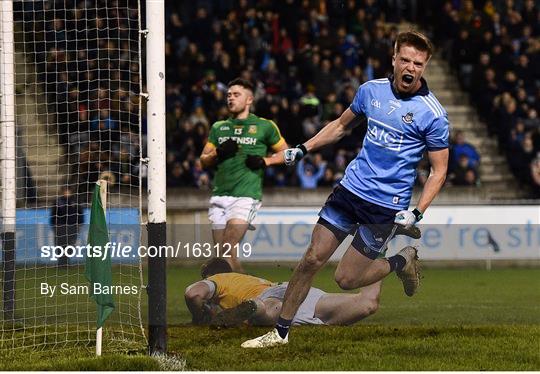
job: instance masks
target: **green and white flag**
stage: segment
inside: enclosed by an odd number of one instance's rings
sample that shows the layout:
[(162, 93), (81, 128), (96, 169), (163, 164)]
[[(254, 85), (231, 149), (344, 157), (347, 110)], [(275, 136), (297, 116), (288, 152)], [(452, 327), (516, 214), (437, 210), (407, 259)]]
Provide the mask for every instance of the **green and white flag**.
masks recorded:
[[(103, 293), (97, 294), (93, 293), (95, 283), (100, 284), (100, 290), (106, 286), (109, 290), (112, 283), (112, 265), (110, 256), (107, 252), (107, 257), (86, 257), (85, 270), (85, 274), (91, 286), (90, 295), (96, 301), (97, 307), (97, 328), (102, 327), (106, 320), (113, 311), (115, 307), (114, 300), (112, 295)], [(105, 247), (109, 240), (104, 207), (101, 196), (101, 186), (97, 182), (93, 194), (90, 218), (90, 223), (87, 241), (91, 248), (101, 247), (101, 252), (105, 254)], [(106, 181), (104, 188), (106, 191)]]

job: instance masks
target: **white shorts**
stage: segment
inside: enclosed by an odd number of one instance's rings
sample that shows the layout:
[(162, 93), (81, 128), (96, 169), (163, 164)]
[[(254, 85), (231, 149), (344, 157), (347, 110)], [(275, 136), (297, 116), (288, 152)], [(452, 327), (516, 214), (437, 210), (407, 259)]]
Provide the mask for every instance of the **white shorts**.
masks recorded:
[[(317, 302), (327, 293), (317, 288), (311, 287), (305, 299), (300, 306), (295, 316), (292, 321), (292, 325), (324, 325), (325, 323), (320, 319), (314, 316)], [(269, 298), (275, 298), (282, 301), (284, 297), (287, 288), (288, 282), (286, 282), (269, 288), (262, 292), (258, 297), (262, 300)]]
[(216, 196), (210, 198), (208, 215), (209, 219), (212, 224), (212, 229), (224, 229), (227, 222), (231, 219), (241, 219), (245, 221), (249, 224), (253, 221), (256, 216), (258, 210), (261, 206), (261, 201), (248, 197)]

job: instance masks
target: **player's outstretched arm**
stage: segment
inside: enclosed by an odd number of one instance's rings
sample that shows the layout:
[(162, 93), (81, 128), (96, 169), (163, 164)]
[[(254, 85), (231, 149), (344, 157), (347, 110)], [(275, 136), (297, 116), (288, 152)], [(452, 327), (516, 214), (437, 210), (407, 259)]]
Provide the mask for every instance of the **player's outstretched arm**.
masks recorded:
[(339, 118), (329, 123), (324, 127), (314, 136), (303, 144), (309, 152), (337, 142), (345, 135), (349, 125), (356, 116), (348, 107)]
[(342, 114), (339, 118), (329, 123), (314, 136), (306, 142), (293, 148), (286, 149), (283, 153), (284, 164), (291, 166), (299, 160), (303, 158), (309, 151), (313, 151), (329, 144), (337, 143), (346, 133), (356, 115), (348, 108)]
[(431, 170), (428, 178), (425, 184), (418, 202), (417, 208), (420, 212), (424, 213), (443, 186), (446, 178), (447, 172), (449, 153), (448, 148), (440, 150), (428, 152), (428, 156), (431, 166)]
[(264, 157), (264, 159), (266, 166), (279, 165), (284, 163), (285, 162), (284, 157), (284, 153), (283, 151), (287, 149), (289, 147), (287, 143), (283, 142), (282, 141), (279, 146), (274, 148), (273, 146), (272, 150), (277, 153), (274, 153), (272, 156), (268, 157)]

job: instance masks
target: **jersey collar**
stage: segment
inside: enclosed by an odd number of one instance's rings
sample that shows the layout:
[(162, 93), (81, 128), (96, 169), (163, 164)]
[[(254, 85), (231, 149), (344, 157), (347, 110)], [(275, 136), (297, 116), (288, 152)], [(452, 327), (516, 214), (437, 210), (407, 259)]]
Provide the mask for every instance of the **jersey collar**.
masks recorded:
[(392, 73), (388, 78), (390, 82), (390, 86), (392, 91), (396, 98), (401, 99), (405, 99), (413, 97), (417, 95), (426, 96), (429, 94), (429, 89), (426, 81), (422, 76), (420, 79), (421, 83), (421, 87), (415, 92), (411, 94), (403, 94), (399, 93), (395, 88), (394, 89), (393, 82), (394, 77)]
[(254, 117), (256, 116), (252, 113), (249, 113), (247, 118), (243, 119), (235, 119), (231, 117), (229, 117), (229, 121), (230, 121), (234, 124), (243, 124), (247, 121), (253, 120), (253, 116)]

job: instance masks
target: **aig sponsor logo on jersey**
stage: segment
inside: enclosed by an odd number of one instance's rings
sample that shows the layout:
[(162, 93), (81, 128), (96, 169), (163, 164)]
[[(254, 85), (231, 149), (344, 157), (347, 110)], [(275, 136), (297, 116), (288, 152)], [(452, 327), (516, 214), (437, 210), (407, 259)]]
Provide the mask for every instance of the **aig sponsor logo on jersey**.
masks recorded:
[(368, 128), (367, 130), (366, 139), (372, 143), (385, 148), (389, 150), (399, 152), (403, 141), (403, 132), (388, 125), (380, 121), (368, 118)]

